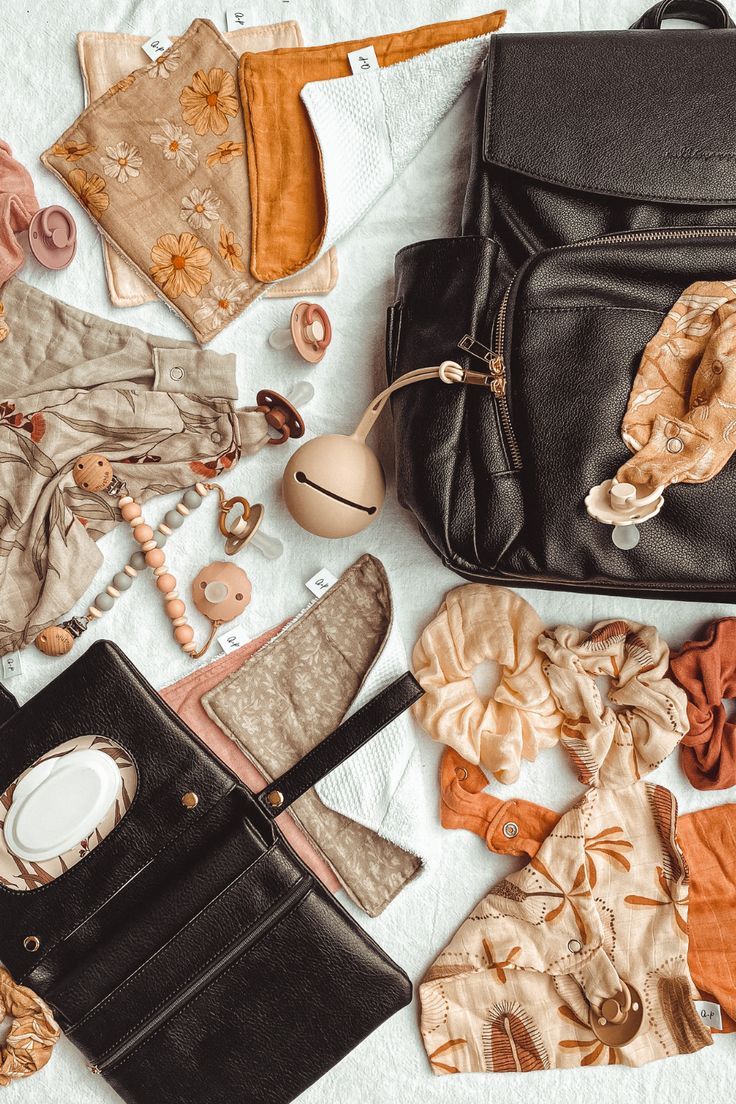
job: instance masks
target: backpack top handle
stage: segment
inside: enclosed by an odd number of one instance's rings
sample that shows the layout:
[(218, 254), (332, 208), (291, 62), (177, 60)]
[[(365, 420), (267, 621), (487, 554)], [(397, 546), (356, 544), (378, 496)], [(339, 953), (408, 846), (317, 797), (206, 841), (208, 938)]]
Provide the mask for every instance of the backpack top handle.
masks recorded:
[(661, 0), (643, 14), (639, 20), (633, 24), (631, 29), (661, 29), (662, 22), (666, 19), (687, 19), (711, 29), (731, 29), (736, 26), (725, 6), (717, 0)]

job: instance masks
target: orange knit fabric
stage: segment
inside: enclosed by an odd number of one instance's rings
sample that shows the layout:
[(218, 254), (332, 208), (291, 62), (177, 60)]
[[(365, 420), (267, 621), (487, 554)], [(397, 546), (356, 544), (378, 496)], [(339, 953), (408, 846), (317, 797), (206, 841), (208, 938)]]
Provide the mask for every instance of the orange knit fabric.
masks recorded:
[(251, 272), (256, 279), (272, 282), (299, 271), (316, 258), (326, 231), (326, 204), (319, 148), (305, 107), (300, 98), (301, 89), (310, 82), (349, 76), (351, 72), (347, 54), (372, 44), (381, 67), (399, 63), (437, 47), (490, 33), (502, 27), (507, 13), (500, 11), (476, 18), (447, 22), (374, 38), (306, 48), (293, 48), (241, 55), (239, 66), (239, 85), (244, 112), (252, 215)]
[(722, 699), (736, 697), (736, 618), (723, 618), (710, 624), (704, 639), (687, 642), (679, 653), (671, 658), (671, 673), (688, 695), (688, 717), (691, 728), (681, 743), (681, 764), (692, 785), (701, 790), (726, 789), (736, 784), (736, 724), (728, 719)]

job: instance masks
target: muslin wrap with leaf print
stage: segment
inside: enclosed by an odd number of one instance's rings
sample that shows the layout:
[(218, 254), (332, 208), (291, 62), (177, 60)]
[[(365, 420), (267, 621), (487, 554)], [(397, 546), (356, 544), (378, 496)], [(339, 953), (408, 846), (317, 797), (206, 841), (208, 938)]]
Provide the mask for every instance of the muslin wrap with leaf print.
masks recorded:
[(657, 334), (647, 345), (632, 389), (622, 425), (622, 437), (635, 456), (620, 467), (616, 476), (618, 481), (642, 485), (650, 490), (676, 483), (703, 483), (718, 475), (736, 449), (736, 281), (700, 281), (689, 286), (670, 310)]

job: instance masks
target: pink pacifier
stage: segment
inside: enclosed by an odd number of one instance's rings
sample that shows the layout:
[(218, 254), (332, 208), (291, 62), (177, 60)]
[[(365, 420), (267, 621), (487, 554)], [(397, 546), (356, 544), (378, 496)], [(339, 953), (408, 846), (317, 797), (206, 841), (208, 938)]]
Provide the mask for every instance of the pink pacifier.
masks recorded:
[(332, 327), (326, 311), (320, 305), (301, 301), (294, 306), (290, 319), (290, 325), (272, 332), (268, 340), (272, 348), (282, 350), (293, 345), (301, 357), (310, 364), (317, 364), (322, 360), (332, 339)]
[(68, 266), (75, 256), (77, 232), (75, 222), (70, 212), (58, 205), (51, 205), (36, 212), (29, 225), (28, 232), (29, 247), (35, 258), (45, 267), (51, 270), (60, 270)]

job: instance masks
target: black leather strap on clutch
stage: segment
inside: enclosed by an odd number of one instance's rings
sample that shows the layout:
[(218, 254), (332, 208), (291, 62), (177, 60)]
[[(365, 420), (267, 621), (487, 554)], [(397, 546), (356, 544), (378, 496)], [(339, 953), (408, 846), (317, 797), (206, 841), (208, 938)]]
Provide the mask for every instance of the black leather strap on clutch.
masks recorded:
[(206, 749), (111, 643), (97, 643), (50, 685), (10, 717), (3, 726), (0, 793), (40, 756), (75, 736), (100, 733), (122, 745), (137, 766), (139, 790), (129, 810), (109, 836), (76, 865), (50, 883), (23, 893), (0, 886), (0, 956), (17, 980), (31, 986), (51, 1004), (63, 1028), (91, 1063), (129, 1104), (207, 1104), (214, 1100), (285, 1104), (309, 1086), (387, 1018), (411, 1000), (411, 984), (401, 969), (369, 938), (288, 847), (272, 817), (422, 695), (410, 673), (403, 676), (257, 799)]

